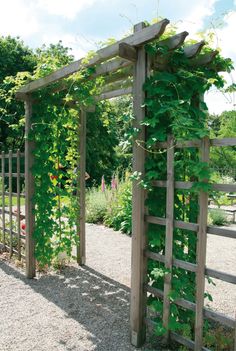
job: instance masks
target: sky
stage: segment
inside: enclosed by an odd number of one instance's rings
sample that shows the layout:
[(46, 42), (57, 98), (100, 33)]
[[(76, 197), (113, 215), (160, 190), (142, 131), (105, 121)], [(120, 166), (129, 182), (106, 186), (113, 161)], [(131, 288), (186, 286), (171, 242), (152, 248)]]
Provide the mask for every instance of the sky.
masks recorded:
[[(76, 60), (82, 57), (90, 50), (95, 50), (99, 48), (99, 43), (110, 38), (120, 39), (130, 32), (133, 25), (142, 21), (150, 21), (158, 17), (168, 18), (172, 24), (177, 26), (179, 31), (185, 30), (189, 32), (189, 38), (196, 38), (198, 33), (209, 30), (215, 32), (214, 48), (220, 47), (223, 56), (232, 58), (236, 65), (236, 47), (234, 40), (236, 33), (236, 0), (168, 0), (83, 0), (0, 0), (0, 35), (18, 36), (31, 48), (39, 47), (43, 44), (55, 43), (62, 39), (63, 44), (71, 48)], [(226, 96), (213, 90), (205, 96), (210, 113), (220, 113), (224, 110), (231, 110), (236, 108), (236, 97), (231, 95)], [(224, 74), (226, 81), (230, 84), (236, 80), (236, 72), (230, 74)]]

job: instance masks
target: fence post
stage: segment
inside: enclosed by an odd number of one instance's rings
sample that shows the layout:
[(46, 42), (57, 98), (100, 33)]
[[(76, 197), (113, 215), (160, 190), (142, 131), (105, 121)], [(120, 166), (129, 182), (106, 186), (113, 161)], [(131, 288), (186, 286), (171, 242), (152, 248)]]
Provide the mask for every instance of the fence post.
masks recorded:
[(3, 242), (3, 247), (5, 251), (6, 240), (5, 237), (6, 230), (5, 213), (5, 153), (6, 152), (2, 151), (2, 224)]
[(21, 204), (20, 197), (20, 150), (17, 150), (17, 233), (18, 245), (17, 243), (18, 251), (18, 260), (21, 260), (21, 222), (20, 224), (21, 218), (20, 220), (21, 216), (20, 211), (21, 210), (20, 205)]
[(13, 254), (13, 231), (12, 208), (12, 150), (9, 150), (9, 162), (8, 166), (9, 166), (8, 170), (9, 174), (8, 181), (9, 179), (9, 197), (8, 195), (9, 201), (9, 225), (10, 243), (10, 258)]
[(28, 96), (25, 101), (25, 210), (26, 232), (26, 274), (27, 278), (31, 278), (35, 277), (35, 264), (34, 247), (34, 243), (33, 234), (35, 225), (34, 204), (33, 205), (34, 185), (34, 178), (32, 172), (32, 168), (34, 160), (33, 150), (34, 148), (34, 141), (30, 140), (29, 136), (32, 124), (31, 117), (32, 119), (32, 101), (31, 96)]
[(77, 228), (79, 235), (79, 246), (77, 246), (77, 261), (80, 265), (84, 265), (86, 260), (86, 245), (85, 216), (85, 185), (86, 163), (86, 120), (87, 114), (85, 110), (81, 109), (80, 113), (79, 134), (79, 188), (77, 192), (77, 196), (79, 196), (79, 215), (77, 221)]
[[(174, 220), (174, 140), (172, 135), (168, 135), (167, 146), (167, 182), (166, 205), (166, 224), (165, 247), (165, 268), (171, 271), (172, 270), (173, 248), (173, 242)], [(171, 290), (172, 273), (165, 274), (164, 283), (164, 288), (163, 311), (163, 326), (167, 329), (166, 342), (168, 342), (169, 336), (169, 330), (168, 323), (169, 325), (170, 307), (170, 301), (169, 294)]]
[[(196, 305), (195, 328), (195, 345), (194, 350), (198, 351), (202, 349), (203, 335), (203, 321), (204, 323), (203, 315), (204, 301), (205, 279), (205, 269), (206, 257), (207, 235), (207, 228), (208, 206), (208, 192), (200, 191), (199, 200), (199, 220), (198, 218), (199, 229), (197, 235), (197, 261), (196, 284)], [(201, 140), (200, 155), (200, 161), (209, 164), (210, 143), (209, 139), (210, 138), (206, 137)], [(206, 178), (205, 183), (209, 182)]]
[[(146, 274), (146, 259), (144, 253), (146, 246), (145, 219), (145, 195), (144, 190), (139, 186), (139, 181), (135, 180), (133, 183), (132, 212), (132, 244), (131, 289), (131, 307), (130, 311), (131, 327), (131, 342), (134, 346), (139, 347), (144, 343), (145, 339), (146, 330), (144, 321), (146, 312), (146, 296), (144, 292), (144, 285)], [(145, 96), (143, 89), (143, 85), (147, 76), (147, 57), (144, 46), (137, 49), (137, 60), (134, 66), (134, 113), (135, 117), (134, 122), (134, 127), (139, 129), (140, 131), (136, 138), (141, 142), (145, 142), (145, 127), (140, 125), (140, 122), (145, 118), (145, 108), (143, 107)], [(141, 173), (142, 178), (144, 175), (145, 151), (138, 143), (134, 141), (133, 150), (133, 172)], [(145, 27), (145, 23), (140, 23), (134, 26), (134, 32), (140, 31)]]

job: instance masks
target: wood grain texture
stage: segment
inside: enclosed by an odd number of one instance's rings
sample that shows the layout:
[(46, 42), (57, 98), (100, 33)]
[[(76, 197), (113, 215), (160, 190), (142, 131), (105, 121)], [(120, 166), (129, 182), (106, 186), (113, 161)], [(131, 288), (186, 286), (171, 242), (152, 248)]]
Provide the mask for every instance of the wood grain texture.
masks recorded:
[(33, 151), (34, 149), (34, 142), (30, 138), (29, 134), (30, 134), (32, 120), (32, 101), (30, 95), (25, 102), (25, 156), (25, 192), (26, 196), (25, 201), (26, 230), (26, 276), (31, 279), (35, 277), (35, 268), (34, 241), (33, 236), (35, 225), (34, 206), (33, 202), (34, 188), (34, 178), (32, 173), (32, 169), (34, 161)]
[(171, 289), (172, 281), (172, 267), (173, 245), (174, 218), (174, 140), (173, 136), (169, 135), (167, 143), (168, 143), (167, 154), (167, 181), (166, 204), (166, 222), (165, 245), (165, 268), (171, 272), (166, 274), (164, 278), (164, 289), (163, 312), (163, 327), (167, 330), (166, 341), (168, 341), (169, 337), (169, 329), (170, 305), (170, 301), (169, 296)]
[(18, 260), (21, 260), (21, 222), (20, 213), (21, 209), (20, 205), (21, 203), (20, 190), (20, 150), (18, 150), (17, 153), (17, 244), (18, 256)]
[[(131, 286), (131, 307), (130, 312), (131, 334), (131, 343), (136, 347), (140, 347), (143, 343), (145, 339), (146, 330), (144, 322), (146, 311), (146, 299), (144, 291), (144, 284), (146, 277), (146, 258), (144, 254), (146, 246), (145, 224), (144, 217), (145, 213), (144, 198), (145, 200), (144, 189), (139, 185), (139, 181), (133, 181), (132, 212), (132, 241)], [(142, 88), (147, 76), (147, 62), (145, 48), (142, 47), (137, 50), (137, 60), (134, 69), (134, 107), (134, 127), (140, 130), (137, 139), (145, 142), (145, 127), (139, 123), (143, 121), (145, 115), (145, 109), (143, 106), (145, 94)], [(144, 166), (145, 160), (145, 150), (139, 146), (134, 140), (133, 149), (133, 171), (140, 174), (143, 179), (145, 170)], [(143, 23), (134, 27), (134, 31), (138, 33), (142, 33), (142, 29), (145, 27)]]
[(5, 217), (5, 182), (5, 153), (3, 150), (1, 154), (2, 162), (1, 167), (2, 185), (2, 190), (1, 188), (2, 194), (2, 217), (2, 232), (3, 238), (2, 236), (3, 244), (3, 249), (5, 249), (6, 240), (5, 239), (5, 224), (6, 226)]
[(86, 262), (86, 238), (85, 223), (86, 219), (85, 202), (85, 183), (86, 161), (86, 121), (87, 113), (82, 108), (80, 112), (79, 135), (79, 189), (79, 193), (77, 193), (78, 198), (79, 202), (79, 215), (78, 222), (77, 227), (78, 225), (79, 241), (79, 247), (77, 247), (77, 261), (80, 265), (84, 265)]
[[(194, 350), (197, 351), (201, 350), (203, 343), (203, 321), (204, 323), (203, 314), (204, 303), (205, 281), (205, 269), (206, 259), (207, 237), (207, 226), (208, 204), (208, 193), (206, 192), (200, 191), (199, 198), (199, 216), (198, 220), (199, 228), (197, 235), (197, 262), (196, 285), (196, 303), (195, 326), (195, 343)], [(210, 142), (208, 137), (206, 137), (201, 140), (200, 155), (200, 161), (202, 162), (209, 163)], [(208, 182), (207, 178), (204, 182)]]
[(119, 52), (119, 44), (123, 42), (138, 47), (152, 40), (161, 36), (165, 30), (166, 27), (170, 20), (165, 19), (151, 26), (147, 27), (143, 27), (141, 30), (137, 31), (132, 35), (107, 47), (97, 51), (96, 55), (87, 62), (83, 58), (70, 64), (69, 65), (58, 70), (45, 77), (29, 83), (25, 86), (20, 89), (15, 95), (19, 98), (25, 98), (24, 94), (30, 93), (38, 89), (40, 89), (48, 85), (61, 79), (65, 78), (74, 73), (79, 71), (82, 68), (90, 67), (100, 63), (113, 57), (117, 56)]

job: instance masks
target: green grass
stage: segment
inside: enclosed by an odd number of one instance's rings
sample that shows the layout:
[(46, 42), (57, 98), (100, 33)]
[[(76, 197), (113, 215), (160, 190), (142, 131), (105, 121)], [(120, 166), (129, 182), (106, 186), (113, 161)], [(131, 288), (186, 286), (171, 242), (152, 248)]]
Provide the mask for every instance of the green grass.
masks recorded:
[[(12, 198), (12, 205), (15, 206), (17, 205), (17, 198), (18, 197), (14, 196)], [(9, 205), (9, 197), (7, 196), (5, 196), (5, 206), (8, 207)], [(25, 199), (23, 198), (21, 198), (21, 205), (23, 206), (25, 203)], [(0, 206), (2, 206), (2, 197), (0, 197)]]

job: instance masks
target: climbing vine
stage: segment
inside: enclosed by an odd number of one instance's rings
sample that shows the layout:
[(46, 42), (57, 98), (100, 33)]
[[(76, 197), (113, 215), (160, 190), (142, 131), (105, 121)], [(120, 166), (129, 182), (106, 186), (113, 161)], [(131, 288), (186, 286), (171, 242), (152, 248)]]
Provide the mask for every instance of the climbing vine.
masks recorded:
[[(167, 172), (167, 157), (166, 152), (156, 146), (158, 142), (166, 141), (169, 134), (173, 134), (175, 142), (180, 141), (198, 139), (210, 135), (207, 126), (207, 106), (200, 97), (214, 85), (218, 88), (224, 88), (224, 79), (218, 74), (217, 66), (228, 72), (232, 69), (232, 62), (228, 59), (224, 59), (218, 54), (215, 58), (210, 68), (206, 65), (195, 65), (185, 55), (184, 50), (180, 48), (171, 53), (165, 47), (161, 47), (157, 44), (148, 45), (146, 49), (149, 55), (157, 57), (152, 73), (146, 81), (144, 87), (146, 94), (146, 116), (143, 123), (146, 127), (147, 138), (145, 146), (147, 151), (145, 180), (144, 178), (143, 185), (147, 190), (146, 206), (150, 215), (164, 218), (166, 214), (166, 189), (153, 187), (151, 183), (155, 180), (165, 180)], [(199, 190), (208, 191), (210, 187), (202, 180), (206, 179), (210, 180), (211, 172), (207, 164), (199, 161), (199, 150), (193, 148), (175, 149), (175, 180), (182, 181), (194, 181), (194, 186), (189, 190), (175, 190), (174, 218), (181, 221), (196, 223), (198, 215), (198, 196)], [(195, 274), (173, 266), (172, 273), (172, 289), (169, 297), (172, 302), (180, 297), (195, 303)], [(174, 228), (173, 257), (191, 263), (196, 263), (196, 233), (186, 230)], [(173, 331), (177, 331), (185, 336), (192, 337), (194, 328), (194, 312), (182, 308), (171, 302), (170, 318), (168, 328)], [(148, 224), (148, 244), (150, 251), (165, 255), (165, 227), (157, 224)], [(150, 259), (148, 263), (148, 279), (150, 285), (163, 291), (164, 287), (164, 277), (169, 272), (161, 262), (156, 262)], [(156, 323), (156, 333), (160, 336), (165, 334), (166, 330), (162, 324), (163, 300), (150, 295), (148, 299), (149, 310)], [(211, 300), (211, 296), (206, 292), (205, 297)], [(210, 50), (206, 47), (205, 52)]]

